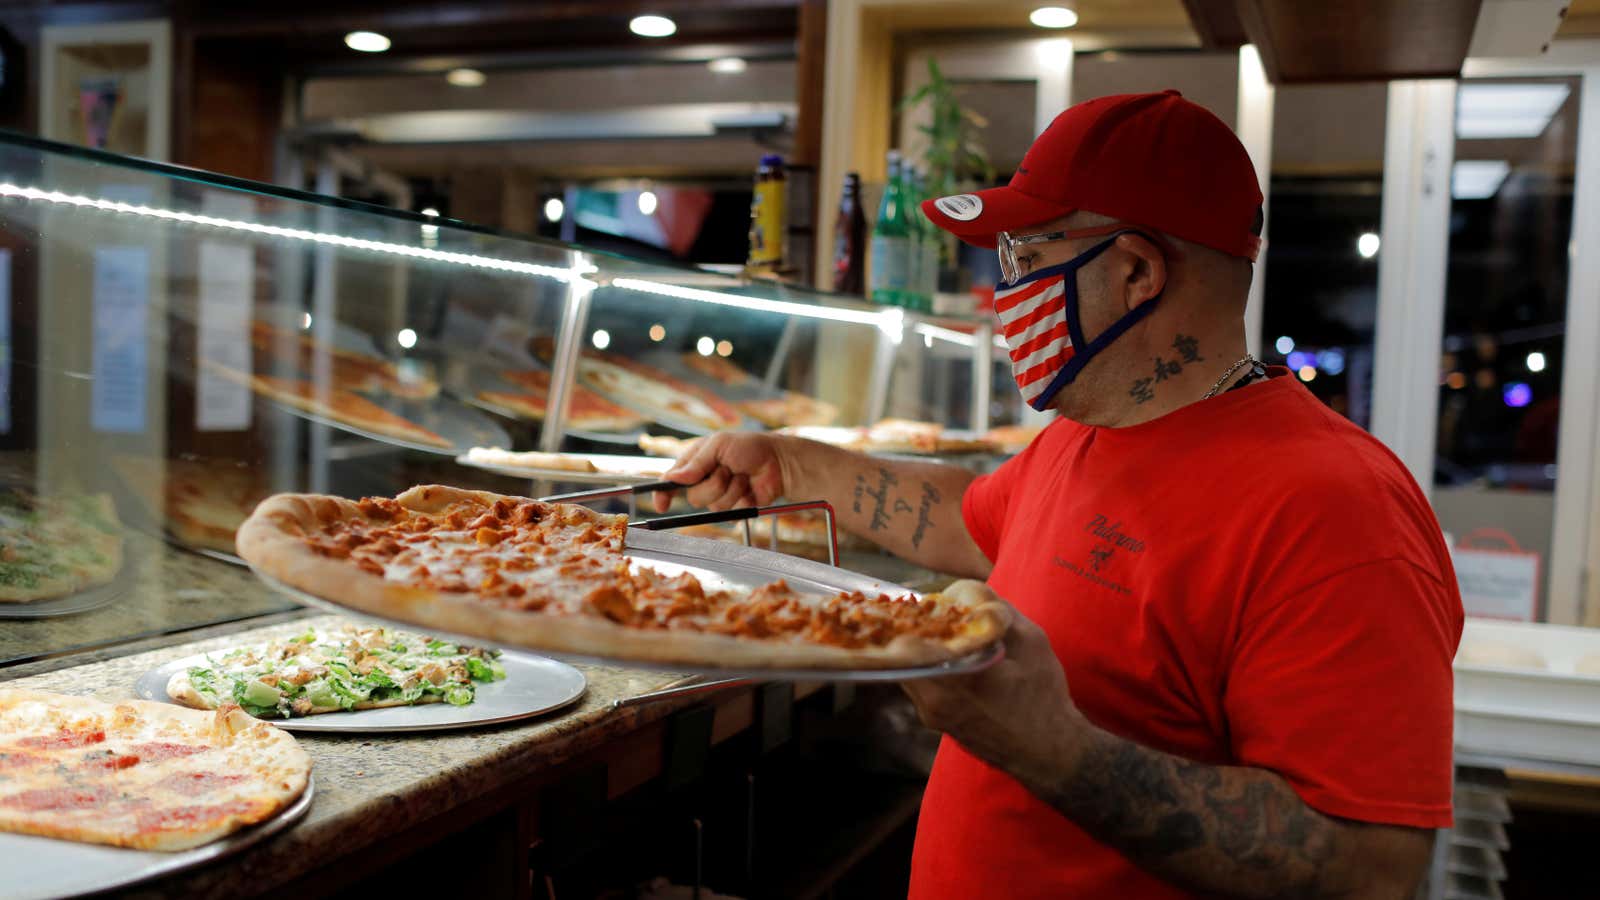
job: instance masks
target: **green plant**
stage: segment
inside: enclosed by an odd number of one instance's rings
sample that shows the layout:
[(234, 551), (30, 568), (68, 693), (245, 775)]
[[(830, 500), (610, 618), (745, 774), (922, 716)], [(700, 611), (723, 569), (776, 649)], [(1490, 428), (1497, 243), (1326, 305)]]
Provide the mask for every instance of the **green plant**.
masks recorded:
[(991, 181), (995, 173), (981, 140), (981, 132), (988, 124), (983, 117), (962, 105), (956, 86), (944, 77), (935, 59), (928, 57), (928, 82), (901, 101), (902, 114), (911, 112), (926, 104), (928, 121), (917, 126), (927, 145), (922, 149), (921, 166), (927, 171), (931, 195), (940, 196), (956, 193), (968, 180)]

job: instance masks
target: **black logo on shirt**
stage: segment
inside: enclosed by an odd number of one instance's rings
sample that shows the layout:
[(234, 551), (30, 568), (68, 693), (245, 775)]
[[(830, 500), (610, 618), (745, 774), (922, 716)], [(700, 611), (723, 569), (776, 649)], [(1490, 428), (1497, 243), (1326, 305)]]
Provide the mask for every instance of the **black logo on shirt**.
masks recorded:
[(1115, 580), (1109, 572), (1118, 556), (1117, 550), (1124, 551), (1124, 555), (1143, 553), (1145, 543), (1125, 532), (1120, 521), (1114, 522), (1104, 515), (1095, 515), (1085, 526), (1084, 531), (1099, 540), (1089, 552), (1086, 565), (1068, 561), (1059, 555), (1053, 557), (1054, 564), (1097, 585), (1124, 595), (1132, 594), (1132, 590)]

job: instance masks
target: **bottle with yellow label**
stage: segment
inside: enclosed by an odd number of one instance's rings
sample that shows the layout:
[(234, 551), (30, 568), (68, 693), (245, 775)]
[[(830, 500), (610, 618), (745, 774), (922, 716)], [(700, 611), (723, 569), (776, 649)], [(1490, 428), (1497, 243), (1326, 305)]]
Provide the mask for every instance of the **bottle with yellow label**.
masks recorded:
[(786, 232), (784, 166), (782, 156), (770, 154), (762, 157), (757, 171), (752, 199), (747, 268), (753, 273), (776, 273), (784, 267), (784, 241)]

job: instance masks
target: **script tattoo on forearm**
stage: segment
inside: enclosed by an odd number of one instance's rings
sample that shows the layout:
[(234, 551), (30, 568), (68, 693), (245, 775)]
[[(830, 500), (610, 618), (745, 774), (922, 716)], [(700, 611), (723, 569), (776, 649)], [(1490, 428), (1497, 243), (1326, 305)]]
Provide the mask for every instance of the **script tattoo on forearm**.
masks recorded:
[(1056, 785), (1041, 796), (1096, 838), (1116, 848), (1144, 868), (1184, 886), (1203, 891), (1222, 889), (1250, 897), (1324, 897), (1350, 889), (1351, 873), (1337, 865), (1349, 827), (1309, 808), (1279, 776), (1260, 770), (1214, 766), (1182, 759), (1109, 735), (1068, 783)]
[(912, 537), (913, 548), (920, 549), (920, 545), (927, 530), (933, 526), (931, 514), (932, 508), (941, 501), (941, 495), (931, 482), (923, 481), (922, 486), (922, 494), (918, 514), (918, 521)]
[(878, 531), (888, 527), (890, 520), (890, 510), (911, 512), (911, 506), (903, 499), (890, 500), (890, 488), (898, 484), (898, 477), (886, 467), (878, 467), (878, 483), (875, 489), (870, 486), (865, 475), (858, 475), (854, 492), (855, 502), (852, 510), (858, 513), (862, 511), (862, 496), (873, 498), (874, 503), (870, 523), (870, 530)]

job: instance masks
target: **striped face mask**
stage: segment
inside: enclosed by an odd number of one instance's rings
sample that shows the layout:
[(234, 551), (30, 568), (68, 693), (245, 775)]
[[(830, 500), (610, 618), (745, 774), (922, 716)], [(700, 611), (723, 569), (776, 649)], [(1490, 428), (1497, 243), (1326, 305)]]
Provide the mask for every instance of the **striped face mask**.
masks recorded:
[(1012, 284), (999, 283), (995, 293), (995, 308), (1010, 355), (1014, 377), (1026, 403), (1040, 412), (1047, 409), (1058, 392), (1073, 380), (1089, 361), (1129, 328), (1154, 310), (1159, 297), (1143, 303), (1123, 316), (1091, 341), (1084, 336), (1080, 316), (1076, 271), (1110, 247), (1123, 232), (1118, 232), (1068, 261), (1031, 273)]

